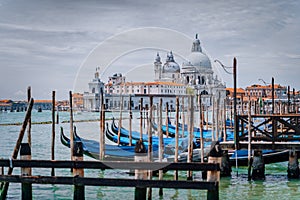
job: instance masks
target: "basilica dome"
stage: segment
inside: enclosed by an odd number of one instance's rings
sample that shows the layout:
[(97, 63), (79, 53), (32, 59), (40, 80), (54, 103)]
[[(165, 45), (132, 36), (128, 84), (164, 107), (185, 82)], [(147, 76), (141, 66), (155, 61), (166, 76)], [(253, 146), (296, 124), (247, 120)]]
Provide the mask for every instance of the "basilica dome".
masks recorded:
[(196, 70), (208, 69), (212, 69), (211, 61), (210, 60), (206, 54), (202, 52), (202, 49), (200, 45), (200, 41), (196, 34), (196, 38), (194, 42), (192, 47), (191, 54), (187, 56), (186, 60), (188, 61), (186, 62), (184, 62), (184, 66), (186, 67), (190, 67), (188, 66), (198, 69)]
[(162, 72), (165, 73), (180, 73), (180, 67), (175, 61), (173, 56), (172, 51), (169, 53), (168, 53), (166, 62), (163, 66)]
[(198, 70), (201, 69), (205, 68), (206, 69), (210, 69), (212, 68), (210, 58), (209, 60), (208, 56), (201, 52), (193, 52), (188, 56), (187, 57), (187, 63), (183, 63), (187, 66), (192, 66), (197, 68)]

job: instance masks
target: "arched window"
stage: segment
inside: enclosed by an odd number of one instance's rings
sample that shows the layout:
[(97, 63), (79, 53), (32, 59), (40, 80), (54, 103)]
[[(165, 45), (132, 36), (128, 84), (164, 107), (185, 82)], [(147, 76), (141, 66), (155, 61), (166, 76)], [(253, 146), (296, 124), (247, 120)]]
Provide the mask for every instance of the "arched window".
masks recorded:
[(205, 84), (205, 76), (202, 76), (201, 79), (201, 83), (202, 85)]
[(187, 84), (190, 82), (190, 77), (188, 75), (186, 78)]
[(202, 90), (204, 91), (201, 91), (201, 95), (208, 95), (208, 92), (206, 90)]

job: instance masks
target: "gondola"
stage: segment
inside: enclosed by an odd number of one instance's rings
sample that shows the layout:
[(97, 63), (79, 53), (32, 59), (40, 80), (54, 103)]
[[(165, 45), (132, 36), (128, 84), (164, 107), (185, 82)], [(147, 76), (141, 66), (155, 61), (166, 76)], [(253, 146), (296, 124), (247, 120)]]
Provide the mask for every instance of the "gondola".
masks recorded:
[[(126, 129), (122, 127), (120, 129), (120, 136), (122, 137), (129, 138), (129, 130)], [(112, 132), (116, 135), (118, 135), (118, 132), (119, 128), (115, 123), (114, 118), (111, 124), (111, 128)], [(166, 145), (170, 143), (175, 143), (175, 139), (174, 137), (170, 137), (168, 138), (163, 138), (165, 146)], [(135, 131), (132, 131), (131, 138), (134, 140), (139, 140), (140, 138), (140, 133)], [(152, 136), (152, 139), (153, 143), (158, 143), (159, 141), (159, 137), (155, 136)], [(142, 134), (142, 139), (144, 142), (148, 142), (148, 135), (144, 134)], [(181, 140), (185, 140), (186, 139), (180, 138), (179, 139), (179, 143)], [(196, 140), (195, 141), (196, 143)]]
[[(105, 144), (105, 159), (112, 160), (133, 160), (135, 155), (136, 155), (134, 150), (136, 146), (121, 146), (115, 145)], [(86, 155), (95, 159), (99, 159), (99, 151), (100, 145), (99, 147), (99, 142), (92, 140), (84, 139), (80, 137), (76, 134), (74, 134), (74, 142), (78, 141), (82, 142), (83, 149), (83, 153)], [(60, 139), (62, 144), (70, 148), (70, 139), (66, 136), (64, 135), (63, 130), (61, 127)]]
[[(175, 147), (175, 139), (173, 138), (163, 138), (164, 146), (164, 153), (167, 155), (165, 156), (174, 155)], [(106, 135), (107, 138), (111, 141), (116, 143), (117, 145), (118, 139), (118, 135), (115, 133), (110, 131), (107, 124), (107, 127), (105, 131)], [(187, 150), (188, 146), (188, 138), (179, 138), (178, 144), (179, 148), (179, 152), (183, 152), (183, 151)], [(120, 136), (119, 143), (121, 145), (129, 145), (129, 138), (127, 137)], [(159, 145), (159, 141), (153, 139), (152, 144), (153, 151), (158, 151)], [(196, 138), (194, 141), (194, 148), (195, 148), (199, 147), (200, 143), (198, 142), (196, 145)], [(132, 145), (134, 145), (136, 144), (138, 140), (132, 138)], [(147, 148), (148, 146), (148, 142), (144, 142), (145, 147)]]

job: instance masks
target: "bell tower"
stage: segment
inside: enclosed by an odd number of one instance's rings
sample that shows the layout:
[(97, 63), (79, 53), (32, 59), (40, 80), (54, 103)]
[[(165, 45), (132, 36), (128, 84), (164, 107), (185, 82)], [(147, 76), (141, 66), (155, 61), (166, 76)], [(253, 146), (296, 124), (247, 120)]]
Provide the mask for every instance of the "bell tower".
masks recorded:
[(161, 79), (162, 68), (162, 64), (161, 59), (159, 55), (159, 53), (157, 53), (157, 55), (155, 59), (154, 66), (155, 76), (155, 80), (157, 81)]

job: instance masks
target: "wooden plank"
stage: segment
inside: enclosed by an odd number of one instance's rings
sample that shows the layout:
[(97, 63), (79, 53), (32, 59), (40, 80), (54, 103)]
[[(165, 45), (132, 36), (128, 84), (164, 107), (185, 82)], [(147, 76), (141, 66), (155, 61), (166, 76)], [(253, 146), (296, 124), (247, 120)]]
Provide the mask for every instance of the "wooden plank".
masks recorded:
[[(97, 169), (140, 169), (155, 170), (159, 169), (164, 170), (190, 170), (199, 171), (216, 170), (220, 170), (219, 165), (210, 163), (199, 163), (195, 162), (187, 163), (176, 163), (160, 162), (162, 163), (156, 162), (139, 162), (111, 161), (100, 162), (96, 161), (72, 161), (62, 160), (58, 161), (44, 160), (11, 160), (13, 167), (25, 167), (46, 168), (50, 167), (61, 168), (74, 168)], [(6, 167), (10, 167), (10, 159), (0, 159), (0, 166)]]
[[(284, 150), (291, 149), (300, 150), (300, 142), (275, 142), (274, 144), (271, 142), (259, 142), (252, 141), (254, 142), (251, 142), (252, 149), (265, 150)], [(231, 150), (235, 149), (234, 147), (234, 143), (232, 142), (221, 142), (220, 144), (222, 149), (225, 150)], [(248, 147), (248, 142), (240, 142), (239, 145), (240, 145), (240, 149), (247, 149)]]
[(50, 176), (28, 176), (8, 175), (0, 176), (0, 181), (19, 183), (45, 184), (57, 184), (72, 185), (77, 184), (75, 185), (98, 186), (102, 186), (125, 187), (138, 187), (136, 186), (142, 187), (163, 188), (186, 189), (214, 190), (218, 190), (218, 182), (196, 181), (186, 181), (182, 180), (178, 181), (170, 180), (144, 180), (134, 179), (100, 178), (95, 178), (77, 177), (79, 176), (71, 177), (64, 177), (58, 176), (54, 177)]

